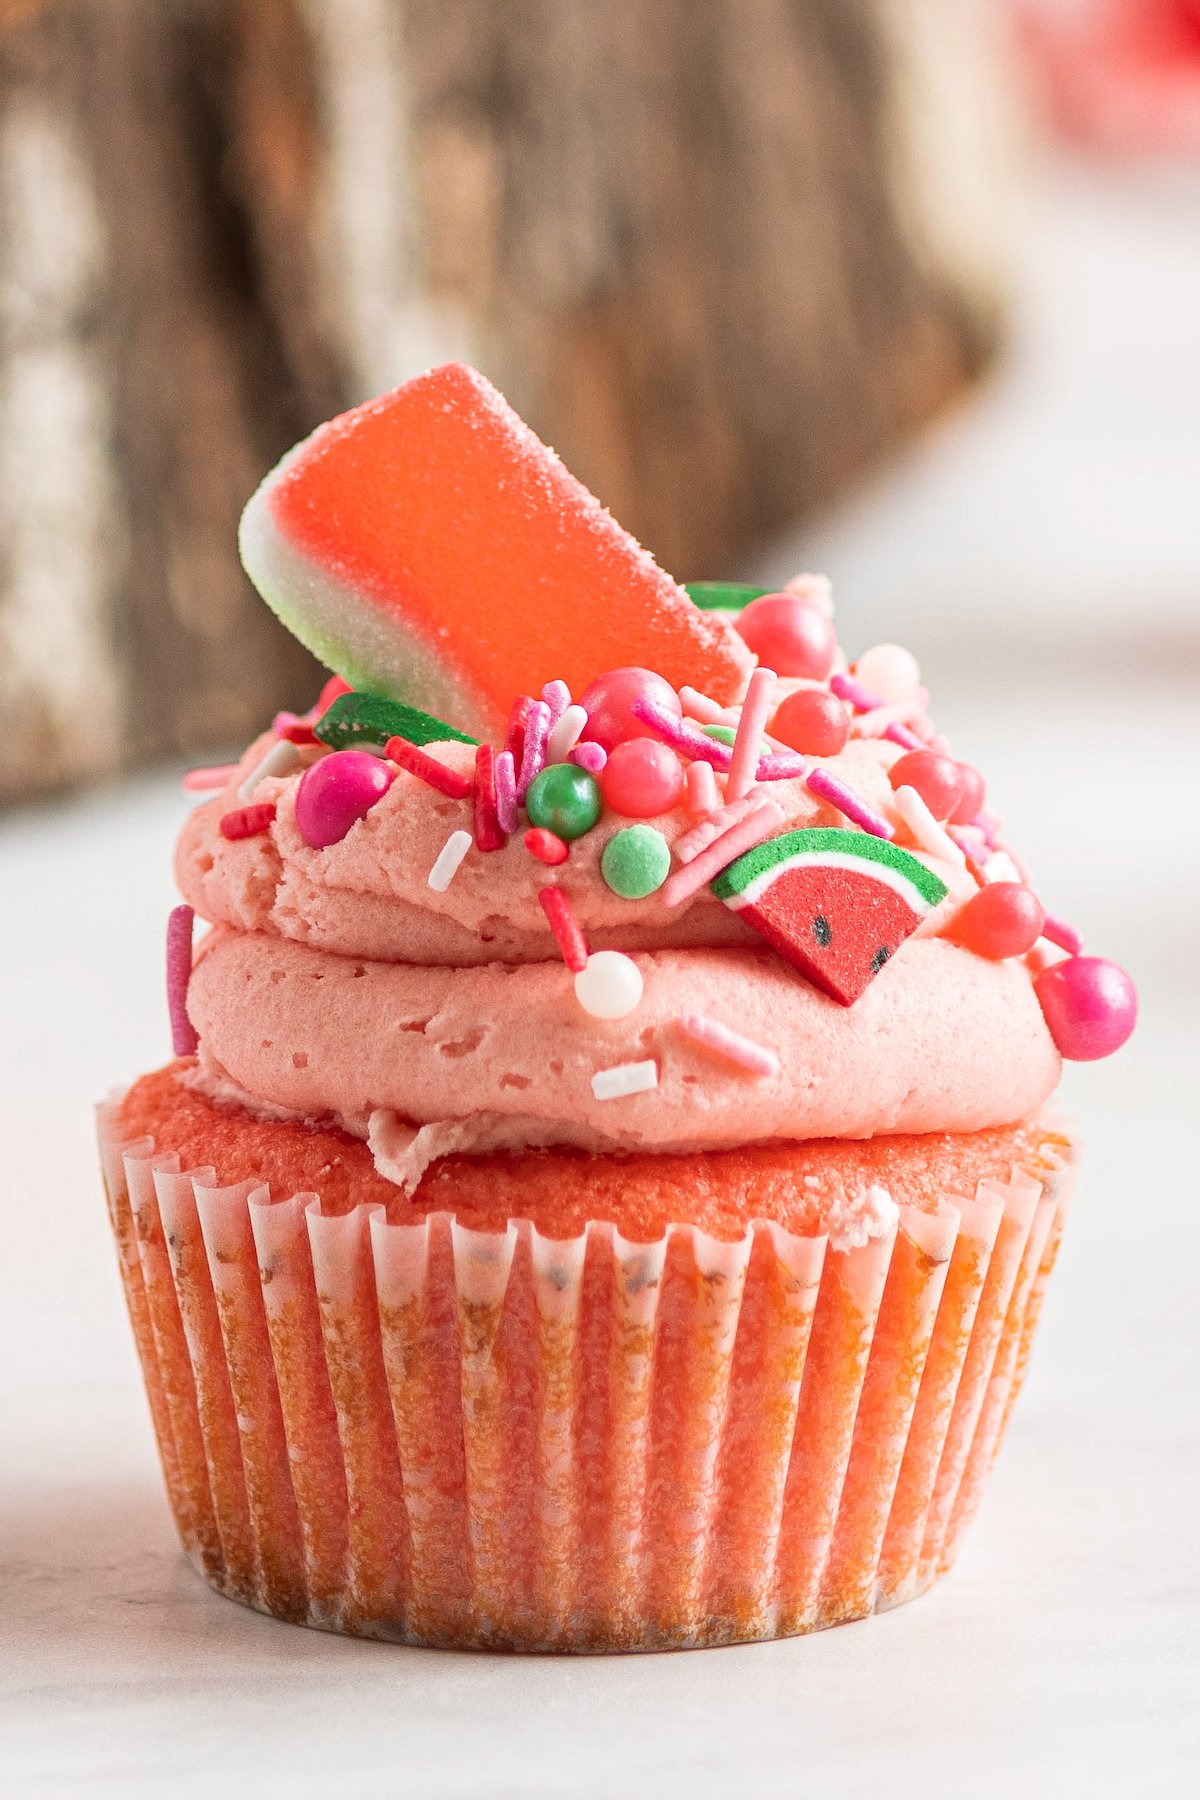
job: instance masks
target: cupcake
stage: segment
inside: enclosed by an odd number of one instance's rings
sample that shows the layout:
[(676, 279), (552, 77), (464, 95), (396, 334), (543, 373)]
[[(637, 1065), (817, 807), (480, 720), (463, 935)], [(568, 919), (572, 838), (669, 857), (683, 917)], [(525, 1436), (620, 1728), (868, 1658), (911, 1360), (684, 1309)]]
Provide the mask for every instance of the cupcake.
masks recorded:
[(184, 902), (168, 921), (167, 989), (176, 1058), (100, 1108), (100, 1141), (112, 1224), (170, 1503), (186, 1554), (228, 1596), (296, 1623), (416, 1644), (607, 1652), (718, 1644), (811, 1631), (911, 1599), (950, 1566), (978, 1503), (1024, 1373), (1070, 1196), (1076, 1145), (1050, 1109), (1062, 1059), (1114, 1051), (1134, 1024), (1132, 985), (1045, 908), (987, 805), (983, 779), (937, 734), (915, 660), (895, 644), (845, 662), (825, 581), (802, 575), (783, 592), (671, 582), (472, 371), (450, 365), (321, 428), (267, 478), (243, 518), (242, 557), (265, 599), (334, 672), (309, 714), (280, 716), (233, 767), (197, 773), (175, 863)]

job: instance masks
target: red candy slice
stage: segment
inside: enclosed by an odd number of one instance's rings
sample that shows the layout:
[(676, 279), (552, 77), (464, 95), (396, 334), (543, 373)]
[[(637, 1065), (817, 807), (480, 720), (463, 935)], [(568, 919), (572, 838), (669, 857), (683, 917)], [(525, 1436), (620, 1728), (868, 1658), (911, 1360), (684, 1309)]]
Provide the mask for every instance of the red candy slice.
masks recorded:
[(512, 698), (560, 677), (578, 694), (601, 672), (632, 663), (654, 669), (674, 687), (689, 683), (726, 704), (737, 698), (750, 660), (727, 623), (700, 610), (544, 446), (485, 379), (467, 366), (449, 363), (321, 427), (268, 476), (246, 507), (239, 540), (246, 569), (268, 603), (302, 642), (356, 687), (418, 705), (482, 735), (502, 729)]

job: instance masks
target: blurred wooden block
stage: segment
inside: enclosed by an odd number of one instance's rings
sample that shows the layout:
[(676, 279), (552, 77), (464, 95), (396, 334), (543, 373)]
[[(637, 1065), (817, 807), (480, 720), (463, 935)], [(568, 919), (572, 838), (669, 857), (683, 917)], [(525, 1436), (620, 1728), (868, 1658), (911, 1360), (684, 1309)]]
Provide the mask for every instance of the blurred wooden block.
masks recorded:
[(932, 0), (616, 0), (593, 6), (522, 0), (0, 0), (0, 797), (11, 797), (177, 750), (199, 751), (248, 736), (278, 705), (307, 703), (316, 676), (240, 576), (233, 539), (239, 507), (261, 473), (297, 437), (331, 412), (451, 354), (475, 360), (623, 521), (681, 578), (731, 571), (745, 544), (828, 500), (974, 379), (996, 345), (1003, 312), (1004, 114), (982, 0), (950, 9)]

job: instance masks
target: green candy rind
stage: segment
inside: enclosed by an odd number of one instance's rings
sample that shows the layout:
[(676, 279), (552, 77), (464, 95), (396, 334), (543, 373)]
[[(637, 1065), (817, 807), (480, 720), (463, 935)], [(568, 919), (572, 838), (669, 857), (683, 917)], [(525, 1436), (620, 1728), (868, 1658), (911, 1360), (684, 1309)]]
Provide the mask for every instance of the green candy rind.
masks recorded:
[(658, 890), (666, 880), (671, 867), (671, 851), (663, 834), (655, 828), (644, 825), (634, 825), (617, 831), (606, 845), (601, 857), (601, 874), (607, 886), (619, 897), (632, 900), (644, 898)]
[(787, 833), (764, 841), (735, 860), (711, 882), (711, 891), (724, 902), (734, 900), (760, 877), (773, 871), (776, 879), (792, 867), (819, 865), (824, 859), (849, 856), (865, 863), (884, 867), (915, 891), (914, 910), (921, 912), (938, 904), (948, 891), (944, 883), (912, 854), (884, 839), (856, 830), (833, 828), (815, 828)]
[(735, 583), (710, 582), (684, 583), (685, 590), (697, 608), (704, 610), (719, 610), (740, 611), (753, 600), (773, 591), (768, 588)]
[(399, 737), (417, 746), (438, 742), (454, 741), (472, 745), (477, 741), (452, 726), (403, 703), (375, 694), (356, 692), (339, 696), (313, 728), (316, 736), (336, 751), (366, 744), (384, 746), (391, 737)]

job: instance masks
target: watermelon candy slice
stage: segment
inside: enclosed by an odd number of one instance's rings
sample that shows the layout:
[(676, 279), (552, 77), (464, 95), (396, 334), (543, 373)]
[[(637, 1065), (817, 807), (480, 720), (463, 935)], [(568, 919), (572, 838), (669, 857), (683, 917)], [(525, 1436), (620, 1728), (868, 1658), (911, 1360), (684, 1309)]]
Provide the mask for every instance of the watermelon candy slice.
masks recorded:
[(245, 508), (239, 533), (243, 563), (260, 593), (296, 637), (355, 688), (420, 706), (482, 735), (502, 731), (513, 694), (538, 693), (549, 680), (562, 679), (577, 693), (614, 666), (639, 665), (655, 669), (675, 687), (691, 684), (725, 704), (737, 699), (751, 664), (749, 654), (726, 622), (700, 611), (515, 414), (491, 384), (466, 365), (449, 363), (318, 428), (269, 474)]
[(946, 895), (946, 885), (915, 856), (887, 841), (862, 832), (830, 827), (794, 831), (766, 840), (731, 863), (710, 885), (714, 894), (732, 908), (816, 986), (842, 1005), (852, 1005), (922, 920)]
[(457, 729), (410, 706), (372, 694), (352, 692), (337, 697), (320, 717), (314, 728), (314, 736), (336, 751), (371, 744), (384, 747), (395, 736), (418, 746), (434, 742), (454, 741), (471, 744), (476, 741)]

